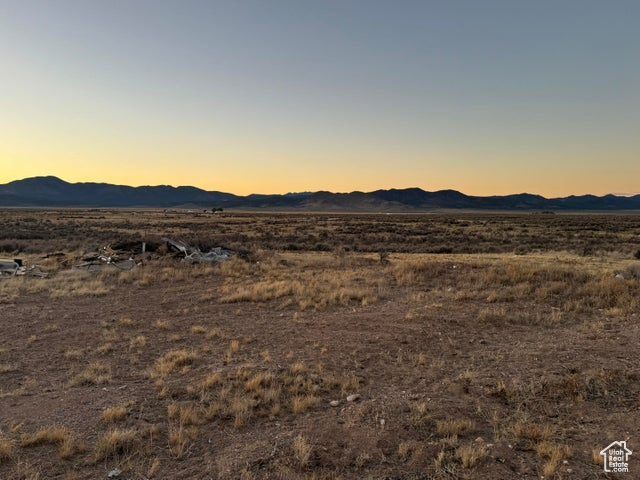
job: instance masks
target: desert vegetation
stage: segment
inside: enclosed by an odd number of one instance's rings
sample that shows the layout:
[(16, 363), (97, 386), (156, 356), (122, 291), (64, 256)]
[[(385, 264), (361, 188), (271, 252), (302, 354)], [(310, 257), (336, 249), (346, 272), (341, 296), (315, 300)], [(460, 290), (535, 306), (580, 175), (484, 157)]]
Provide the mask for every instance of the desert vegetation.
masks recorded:
[[(631, 450), (639, 433), (640, 372), (634, 350), (640, 339), (640, 265), (634, 255), (640, 243), (640, 218), (630, 215), (449, 214), (389, 215), (182, 214), (153, 211), (10, 210), (0, 212), (7, 228), (0, 230), (0, 256), (21, 258), (51, 273), (47, 278), (0, 278), (2, 342), (0, 346), (0, 478), (103, 478), (117, 470), (121, 478), (320, 479), (392, 478), (419, 479), (602, 478), (601, 448), (615, 440), (628, 439)], [(71, 268), (78, 257), (104, 244), (143, 241), (160, 250), (162, 235), (180, 238), (205, 248), (222, 244), (241, 253), (230, 261), (216, 265), (191, 265), (153, 250), (132, 270), (77, 271)]]

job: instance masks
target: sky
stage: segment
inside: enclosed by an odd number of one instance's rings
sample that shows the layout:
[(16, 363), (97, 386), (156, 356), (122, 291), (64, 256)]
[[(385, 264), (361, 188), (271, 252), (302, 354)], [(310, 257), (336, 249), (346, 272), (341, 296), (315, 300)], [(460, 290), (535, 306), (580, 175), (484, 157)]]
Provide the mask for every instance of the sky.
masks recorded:
[(640, 193), (640, 1), (401, 0), (236, 0), (226, 1), (102, 0), (0, 0), (0, 183), (36, 175), (55, 175), (70, 182), (93, 181), (133, 185), (190, 185), (237, 194), (327, 190), (338, 192), (414, 187), (432, 191), (450, 188), (477, 196), (526, 192), (550, 195)]

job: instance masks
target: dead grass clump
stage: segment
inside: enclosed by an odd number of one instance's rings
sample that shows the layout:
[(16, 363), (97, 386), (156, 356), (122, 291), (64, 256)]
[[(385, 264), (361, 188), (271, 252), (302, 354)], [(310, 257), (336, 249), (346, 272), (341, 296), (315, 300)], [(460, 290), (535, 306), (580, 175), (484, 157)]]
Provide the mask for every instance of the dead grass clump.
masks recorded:
[(170, 427), (168, 440), (170, 452), (177, 458), (183, 458), (188, 452), (190, 446), (197, 436), (197, 428), (195, 427), (185, 428), (185, 426), (181, 424), (177, 426)]
[(159, 458), (155, 457), (151, 463), (147, 472), (146, 477), (149, 478), (153, 478), (156, 474), (157, 473), (161, 463)]
[(534, 449), (537, 444), (548, 440), (553, 435), (553, 430), (551, 426), (547, 425), (543, 425), (536, 423), (523, 420), (518, 420), (513, 426), (512, 431), (517, 442), (525, 448)]
[(264, 390), (264, 389), (272, 384), (274, 380), (274, 375), (269, 372), (260, 372), (255, 374), (249, 379), (245, 383), (246, 391), (261, 394)]
[(8, 460), (14, 457), (15, 451), (15, 447), (13, 441), (0, 434), (0, 462), (4, 460)]
[(195, 325), (191, 327), (191, 332), (194, 334), (202, 335), (206, 333), (207, 333), (207, 328), (202, 325)]
[(205, 337), (206, 339), (210, 340), (218, 338), (224, 338), (224, 335), (221, 329), (217, 327), (212, 327), (206, 332)]
[(456, 449), (456, 455), (460, 460), (465, 468), (472, 468), (477, 465), (478, 462), (487, 455), (487, 451), (485, 447), (481, 445), (469, 444), (467, 445), (463, 445)]
[(47, 444), (54, 445), (60, 445), (60, 456), (64, 459), (70, 458), (76, 451), (76, 447), (73, 435), (66, 427), (58, 426), (50, 426), (48, 427), (44, 427), (31, 434), (22, 434), (20, 443), (22, 447), (29, 447)]
[(474, 432), (475, 430), (475, 423), (471, 420), (462, 418), (456, 419), (440, 420), (436, 421), (436, 427), (438, 434), (444, 436), (461, 435)]
[(220, 372), (211, 372), (201, 381), (193, 385), (189, 385), (187, 388), (188, 393), (193, 396), (199, 396), (200, 401), (206, 401), (209, 397), (209, 393), (213, 388), (222, 384), (223, 378)]
[(413, 450), (413, 442), (403, 441), (399, 443), (397, 450), (398, 457), (402, 460), (407, 460), (411, 454)]
[(102, 414), (102, 418), (105, 423), (112, 423), (123, 420), (127, 415), (128, 411), (126, 407), (122, 406), (123, 407), (108, 407), (103, 410)]
[(604, 465), (604, 458), (600, 453), (601, 449), (596, 447), (594, 447), (591, 452), (592, 456), (592, 459), (595, 465), (602, 466)]
[(109, 353), (114, 350), (113, 349), (113, 343), (109, 342), (106, 343), (101, 345), (96, 348), (96, 352), (100, 354), (104, 354)]
[(163, 377), (191, 364), (198, 358), (197, 354), (193, 351), (183, 350), (171, 350), (157, 360), (155, 366), (155, 370), (158, 376)]
[(311, 408), (315, 407), (320, 403), (320, 399), (313, 395), (298, 395), (292, 398), (291, 405), (291, 409), (294, 414), (300, 414), (305, 412)]
[(504, 324), (507, 319), (507, 314), (505, 308), (484, 308), (479, 311), (477, 318), (479, 322), (497, 325)]
[(306, 437), (300, 434), (295, 437), (293, 444), (293, 453), (298, 465), (302, 468), (308, 467), (312, 452), (312, 446)]
[(156, 328), (160, 330), (165, 331), (170, 330), (171, 326), (170, 322), (166, 320), (157, 320), (154, 324)]
[(85, 350), (80, 348), (81, 349), (71, 349), (65, 350), (64, 355), (65, 358), (70, 359), (78, 359), (83, 357), (85, 353)]
[(555, 472), (561, 461), (572, 456), (571, 449), (565, 445), (560, 445), (546, 441), (543, 441), (535, 446), (536, 453), (541, 457), (547, 459), (543, 467), (543, 473), (546, 478), (551, 477)]
[(121, 454), (127, 454), (135, 448), (138, 442), (138, 437), (137, 432), (133, 429), (127, 429), (113, 428), (108, 431), (99, 438), (96, 444), (94, 455), (96, 461), (102, 460)]
[(184, 405), (179, 408), (178, 413), (179, 421), (181, 425), (186, 426), (197, 425), (201, 422), (199, 413), (196, 407), (192, 405)]
[(617, 369), (601, 369), (599, 370), (568, 374), (564, 375), (559, 380), (545, 384), (545, 390), (547, 394), (559, 399), (567, 398), (576, 401), (597, 401), (605, 403), (633, 398), (637, 389), (638, 375)]
[(419, 402), (415, 407), (413, 422), (414, 426), (419, 428), (431, 423), (431, 417), (428, 411), (427, 404), (424, 402)]
[(131, 350), (135, 349), (139, 350), (143, 348), (146, 344), (146, 337), (142, 335), (137, 335), (137, 336), (131, 339), (129, 345), (129, 349)]
[(118, 319), (118, 322), (120, 325), (128, 327), (133, 325), (134, 323), (133, 319), (131, 317), (127, 316), (123, 316)]
[(232, 415), (234, 419), (233, 423), (235, 428), (240, 428), (246, 425), (248, 421), (253, 415), (253, 408), (255, 404), (252, 398), (244, 396), (235, 396), (230, 400), (228, 408), (229, 413)]
[(94, 362), (89, 364), (86, 368), (72, 378), (69, 383), (70, 386), (93, 385), (99, 385), (109, 383), (112, 378), (112, 372), (110, 366), (100, 362)]

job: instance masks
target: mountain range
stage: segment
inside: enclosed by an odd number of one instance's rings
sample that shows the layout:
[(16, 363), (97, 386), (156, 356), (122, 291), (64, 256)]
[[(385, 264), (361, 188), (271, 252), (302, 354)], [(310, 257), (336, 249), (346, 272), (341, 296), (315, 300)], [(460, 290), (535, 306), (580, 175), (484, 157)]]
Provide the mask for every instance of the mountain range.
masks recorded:
[(69, 183), (53, 176), (42, 176), (13, 181), (0, 186), (0, 207), (154, 207), (158, 208), (187, 207), (324, 211), (408, 212), (444, 209), (504, 210), (640, 210), (640, 195), (628, 196), (618, 196), (611, 194), (603, 196), (586, 195), (551, 198), (525, 193), (501, 196), (470, 196), (455, 190), (443, 190), (431, 192), (416, 188), (378, 190), (370, 192), (333, 193), (326, 191), (266, 195), (256, 194), (242, 196), (216, 191), (209, 191), (189, 186), (147, 186), (135, 187), (102, 183)]

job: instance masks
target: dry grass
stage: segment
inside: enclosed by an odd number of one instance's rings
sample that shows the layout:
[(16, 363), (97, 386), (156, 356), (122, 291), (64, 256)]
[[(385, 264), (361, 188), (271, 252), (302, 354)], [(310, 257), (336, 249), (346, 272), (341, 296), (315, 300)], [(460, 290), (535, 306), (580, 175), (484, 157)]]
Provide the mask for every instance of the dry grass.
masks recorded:
[(22, 447), (29, 447), (48, 444), (61, 446), (59, 454), (62, 459), (69, 459), (78, 451), (79, 447), (76, 442), (73, 435), (70, 430), (65, 427), (59, 426), (44, 427), (31, 434), (25, 434), (21, 435), (20, 443)]
[(13, 458), (15, 454), (15, 447), (13, 441), (10, 439), (5, 437), (4, 435), (0, 434), (0, 463), (4, 460), (8, 460)]
[(312, 408), (316, 406), (320, 403), (320, 399), (313, 395), (300, 395), (294, 397), (291, 402), (291, 409), (294, 414), (299, 414), (303, 413)]
[(143, 348), (146, 345), (147, 341), (146, 337), (142, 335), (137, 335), (137, 336), (131, 339), (129, 345), (129, 349), (132, 350), (134, 349), (139, 350)]
[(117, 455), (130, 453), (137, 445), (139, 441), (137, 432), (133, 429), (127, 429), (113, 428), (106, 432), (97, 440), (94, 451), (94, 457), (95, 461), (100, 461)]
[(26, 447), (44, 444), (62, 444), (71, 434), (67, 428), (60, 426), (50, 426), (48, 427), (44, 427), (32, 434), (23, 434), (21, 437), (21, 446)]
[(456, 451), (456, 455), (460, 460), (465, 468), (472, 468), (477, 465), (479, 461), (483, 458), (487, 456), (487, 451), (485, 447), (481, 445), (469, 444), (459, 447)]
[(591, 450), (591, 457), (594, 464), (599, 466), (603, 466), (604, 464), (604, 457), (600, 454), (601, 448), (595, 447)]
[(202, 335), (207, 333), (207, 328), (202, 325), (195, 325), (191, 327), (191, 332), (195, 334), (199, 334)]
[(147, 479), (148, 478), (153, 478), (159, 470), (161, 463), (160, 459), (156, 457), (157, 458), (154, 458), (146, 474)]
[(100, 296), (105, 295), (111, 291), (113, 287), (106, 284), (102, 278), (96, 276), (89, 272), (74, 270), (63, 270), (52, 278), (46, 279), (48, 284), (47, 287), (51, 298), (55, 298), (81, 296)]
[(159, 377), (164, 377), (192, 364), (198, 357), (197, 353), (195, 351), (185, 350), (171, 350), (157, 360), (155, 366), (155, 372)]
[(100, 354), (105, 354), (109, 353), (114, 350), (112, 349), (114, 348), (113, 343), (109, 342), (99, 346), (96, 348), (96, 352)]
[(69, 386), (94, 385), (100, 385), (110, 383), (112, 376), (112, 371), (111, 366), (100, 362), (94, 362), (89, 364), (86, 368), (72, 378), (69, 382)]
[(102, 418), (105, 423), (112, 423), (117, 422), (122, 420), (126, 417), (128, 413), (128, 409), (123, 406), (119, 407), (109, 407), (105, 408), (102, 412)]
[[(111, 465), (90, 466), (90, 459), (111, 459), (132, 476), (164, 478), (195, 470), (201, 451), (214, 449), (230, 478), (379, 478), (395, 474), (411, 476), (487, 478), (501, 466), (485, 460), (488, 450), (480, 440), (469, 445), (471, 431), (484, 438), (492, 435), (489, 419), (494, 414), (495, 439), (506, 462), (551, 478), (565, 476), (561, 462), (572, 454), (560, 441), (570, 437), (578, 458), (571, 465), (579, 479), (596, 470), (587, 463), (603, 461), (597, 449), (590, 458), (591, 442), (585, 435), (604, 423), (609, 411), (630, 411), (637, 396), (637, 368), (613, 365), (605, 352), (581, 364), (571, 356), (592, 337), (627, 340), (637, 306), (638, 280), (613, 279), (614, 271), (625, 271), (618, 257), (529, 254), (525, 256), (410, 255), (392, 251), (385, 264), (363, 253), (269, 253), (249, 261), (235, 260), (215, 268), (216, 278), (206, 279), (207, 303), (181, 296), (194, 285), (192, 275), (206, 275), (205, 269), (149, 263), (137, 272), (86, 277), (116, 289), (128, 284), (134, 289), (171, 278), (176, 296), (160, 299), (172, 322), (145, 316), (137, 305), (129, 305), (137, 321), (108, 312), (100, 316), (104, 327), (95, 331), (98, 347), (76, 348), (69, 343), (57, 344), (54, 356), (80, 370), (79, 358), (107, 360), (114, 373), (150, 371), (152, 379), (139, 379), (158, 386), (158, 398), (144, 398), (135, 414), (120, 406), (104, 409), (101, 428), (124, 427), (109, 431), (86, 456), (72, 461), (78, 477), (91, 476)], [(9, 431), (0, 441), (0, 461), (6, 451), (0, 477), (27, 478), (16, 474), (18, 463), (33, 462), (33, 475), (47, 476), (42, 449), (25, 449), (15, 442), (20, 434)], [(60, 330), (43, 327), (27, 331), (17, 349), (12, 342), (11, 357), (0, 357), (8, 373), (18, 365), (29, 376), (30, 360), (13, 356), (33, 333), (29, 352), (40, 353), (67, 328), (67, 319), (60, 317)], [(370, 238), (351, 226), (348, 248), (367, 248), (366, 241), (393, 242), (401, 235), (396, 231), (370, 231)], [(421, 241), (406, 248), (427, 248), (423, 237), (440, 235), (428, 215), (411, 221)], [(81, 442), (53, 440), (63, 458), (75, 455)], [(5, 375), (9, 386), (0, 396), (19, 396), (16, 386), (22, 375)], [(69, 383), (99, 385), (99, 368)], [(571, 422), (586, 412), (596, 412), (584, 429), (574, 430)], [(274, 331), (254, 330), (245, 322), (256, 312), (261, 327), (274, 323)], [(346, 403), (342, 399), (353, 392), (376, 400)], [(55, 277), (37, 283), (44, 296), (59, 279)], [(266, 305), (218, 305), (221, 294), (227, 302), (272, 302)], [(314, 464), (310, 438), (318, 438), (318, 464)], [(160, 427), (146, 442), (146, 421)], [(296, 437), (300, 426), (295, 417), (314, 429)], [(123, 233), (136, 227), (124, 222), (113, 229)], [(378, 308), (359, 308), (374, 299), (382, 299)], [(259, 435), (267, 447), (246, 441)], [(21, 280), (16, 304), (28, 285)], [(54, 465), (61, 475), (71, 462)], [(36, 384), (21, 392), (34, 394), (40, 387)], [(474, 232), (490, 235), (491, 224)], [(391, 323), (380, 325), (380, 315), (387, 315)], [(297, 233), (280, 223), (291, 239)], [(430, 398), (408, 386), (417, 384)], [(333, 399), (342, 401), (338, 408), (328, 406)], [(247, 221), (247, 233), (254, 232), (254, 223)], [(261, 235), (258, 227), (246, 243)], [(539, 353), (527, 350), (541, 342)], [(128, 382), (128, 375), (117, 376), (118, 382)], [(133, 356), (126, 348), (145, 351)], [(545, 367), (545, 358), (559, 359)], [(68, 392), (79, 398), (81, 389)], [(109, 301), (93, 299), (102, 306)], [(459, 228), (452, 222), (449, 232)]]
[(188, 452), (190, 446), (197, 436), (197, 431), (196, 427), (185, 428), (182, 424), (170, 427), (168, 442), (170, 451), (175, 457), (180, 458), (184, 457)]
[(440, 420), (436, 421), (436, 426), (438, 434), (444, 436), (463, 435), (475, 431), (475, 424), (472, 420), (461, 418), (459, 419), (454, 419)]
[(299, 433), (295, 438), (293, 442), (293, 453), (298, 465), (302, 468), (306, 468), (309, 464), (312, 452), (312, 446), (306, 437)]
[(259, 278), (248, 283), (245, 278), (230, 272), (227, 283), (220, 301), (229, 303), (238, 302), (266, 302), (272, 300), (286, 298), (285, 304), (295, 303), (301, 310), (309, 309), (320, 310), (333, 306), (346, 305), (355, 302), (365, 305), (377, 301), (382, 293), (382, 285), (377, 278), (361, 270), (350, 268), (340, 260), (332, 260), (328, 263), (316, 257), (303, 259), (301, 264), (291, 265), (279, 263), (273, 260), (258, 271)]
[(536, 445), (535, 449), (538, 455), (539, 456), (547, 460), (543, 467), (543, 473), (545, 477), (551, 477), (556, 471), (562, 460), (566, 458), (570, 458), (572, 455), (570, 448), (564, 445), (560, 445), (546, 441), (543, 441)]
[(403, 441), (399, 443), (397, 450), (398, 457), (403, 460), (407, 460), (411, 454), (413, 450), (413, 446), (412, 442), (404, 441)]
[(69, 350), (65, 350), (64, 355), (65, 358), (70, 359), (78, 359), (82, 358), (85, 354), (85, 350), (83, 349), (67, 349)]
[(535, 448), (536, 444), (549, 440), (553, 434), (553, 428), (548, 425), (543, 425), (523, 420), (518, 420), (514, 425), (512, 429), (514, 435), (517, 442), (524, 446), (526, 448)]

